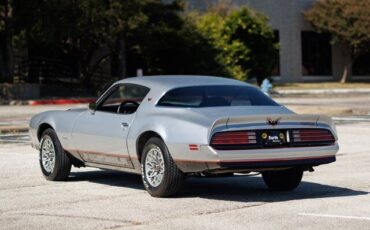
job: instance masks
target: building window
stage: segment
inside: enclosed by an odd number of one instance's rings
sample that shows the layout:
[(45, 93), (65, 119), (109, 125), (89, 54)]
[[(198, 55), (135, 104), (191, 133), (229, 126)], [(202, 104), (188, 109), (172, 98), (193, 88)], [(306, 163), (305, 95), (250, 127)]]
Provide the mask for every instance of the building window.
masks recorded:
[(301, 35), (302, 39), (302, 74), (305, 76), (332, 76), (332, 57), (330, 39), (330, 35), (324, 34), (319, 34), (315, 32), (307, 31), (303, 31)]
[[(275, 60), (275, 64), (273, 69), (272, 72), (272, 76), (280, 76), (280, 48), (277, 55), (277, 58), (273, 59)], [(279, 35), (279, 31), (278, 30), (274, 30), (274, 41), (275, 43), (279, 43), (280, 41)]]
[(354, 62), (352, 66), (352, 75), (357, 76), (369, 76), (370, 74), (370, 52), (366, 52), (359, 56)]

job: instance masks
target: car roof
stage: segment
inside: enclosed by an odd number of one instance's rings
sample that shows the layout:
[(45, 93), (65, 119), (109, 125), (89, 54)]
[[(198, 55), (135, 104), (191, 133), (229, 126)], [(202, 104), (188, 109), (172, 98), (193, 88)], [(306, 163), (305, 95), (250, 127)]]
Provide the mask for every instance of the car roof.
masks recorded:
[(128, 83), (142, 85), (152, 89), (155, 89), (161, 91), (167, 91), (174, 88), (190, 86), (209, 85), (243, 85), (245, 86), (250, 84), (229, 78), (210, 76), (183, 75), (159, 75), (157, 76), (152, 76), (136, 77), (128, 78), (121, 80), (117, 82), (118, 84), (123, 83)]

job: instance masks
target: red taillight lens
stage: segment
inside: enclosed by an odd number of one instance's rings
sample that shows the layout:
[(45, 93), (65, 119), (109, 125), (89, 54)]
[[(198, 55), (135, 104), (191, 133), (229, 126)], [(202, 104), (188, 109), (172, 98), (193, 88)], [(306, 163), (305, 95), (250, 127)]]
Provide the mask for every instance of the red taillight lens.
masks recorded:
[(256, 132), (244, 131), (234, 131), (230, 132), (225, 132), (217, 133), (212, 137), (211, 144), (212, 146), (219, 145), (237, 145), (252, 144), (256, 144)]
[(330, 131), (329, 130), (321, 129), (303, 129), (299, 130), (292, 130), (292, 141), (295, 142), (333, 142), (335, 141), (334, 137)]

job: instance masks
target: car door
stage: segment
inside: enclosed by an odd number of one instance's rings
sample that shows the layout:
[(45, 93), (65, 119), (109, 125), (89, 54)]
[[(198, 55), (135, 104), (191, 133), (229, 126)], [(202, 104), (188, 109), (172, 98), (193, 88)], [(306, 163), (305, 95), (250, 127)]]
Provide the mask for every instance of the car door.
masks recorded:
[(102, 98), (98, 100), (95, 106), (97, 108), (88, 110), (79, 116), (74, 125), (72, 133), (72, 139), (77, 152), (86, 162), (131, 168), (133, 167), (127, 148), (126, 139), (132, 123), (135, 117), (136, 111), (149, 90), (148, 88), (142, 86), (130, 84), (119, 84), (114, 86), (106, 92)]

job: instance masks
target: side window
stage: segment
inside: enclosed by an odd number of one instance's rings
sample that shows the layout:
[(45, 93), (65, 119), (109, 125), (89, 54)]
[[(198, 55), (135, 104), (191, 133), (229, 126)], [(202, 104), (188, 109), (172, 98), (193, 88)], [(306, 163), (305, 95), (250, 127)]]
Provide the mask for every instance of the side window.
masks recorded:
[(172, 90), (166, 93), (160, 101), (159, 104), (165, 106), (186, 107), (200, 107), (198, 106), (202, 103), (203, 93), (203, 88), (199, 87), (192, 87), (194, 88), (187, 87), (183, 87), (185, 88), (180, 88)]
[(114, 88), (112, 92), (100, 103), (97, 109), (98, 111), (102, 111), (116, 113), (127, 114), (131, 114), (135, 112), (149, 91), (150, 90), (146, 87), (130, 84), (123, 84)]

